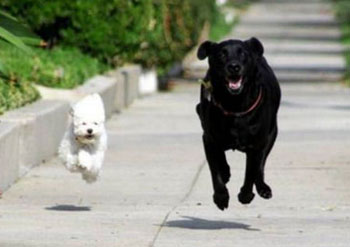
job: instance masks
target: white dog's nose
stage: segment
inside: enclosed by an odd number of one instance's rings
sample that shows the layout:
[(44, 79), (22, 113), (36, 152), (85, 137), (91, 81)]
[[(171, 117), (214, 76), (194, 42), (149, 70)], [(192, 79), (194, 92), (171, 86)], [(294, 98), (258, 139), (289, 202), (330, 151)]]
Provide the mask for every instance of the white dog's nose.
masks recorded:
[(87, 129), (88, 134), (92, 134), (93, 130), (91, 129)]

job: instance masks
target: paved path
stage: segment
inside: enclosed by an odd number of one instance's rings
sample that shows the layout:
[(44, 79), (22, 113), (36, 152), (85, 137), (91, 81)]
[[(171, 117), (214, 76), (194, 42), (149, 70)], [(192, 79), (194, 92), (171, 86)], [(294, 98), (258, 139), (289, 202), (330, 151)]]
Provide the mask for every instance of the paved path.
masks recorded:
[(232, 177), (229, 186), (231, 197), (229, 209), (223, 212), (219, 211), (212, 202), (212, 191), (210, 178), (202, 147), (200, 125), (194, 111), (199, 92), (199, 85), (181, 84), (171, 93), (161, 93), (139, 100), (121, 115), (116, 115), (108, 122), (109, 148), (100, 181), (92, 185), (86, 185), (78, 175), (69, 173), (55, 159), (36, 168), (10, 188), (0, 199), (0, 247), (80, 247), (85, 246), (112, 247), (218, 247), (244, 246), (261, 247), (269, 246), (284, 247), (348, 247), (350, 240), (350, 109), (349, 90), (336, 83), (311, 84), (301, 82), (282, 84), (283, 99), (279, 117), (280, 135), (267, 163), (267, 180), (273, 189), (274, 197), (267, 201), (256, 196), (252, 204), (245, 206), (238, 203), (236, 196), (243, 182), (244, 168), (244, 156), (238, 152), (228, 152), (228, 160), (231, 165)]

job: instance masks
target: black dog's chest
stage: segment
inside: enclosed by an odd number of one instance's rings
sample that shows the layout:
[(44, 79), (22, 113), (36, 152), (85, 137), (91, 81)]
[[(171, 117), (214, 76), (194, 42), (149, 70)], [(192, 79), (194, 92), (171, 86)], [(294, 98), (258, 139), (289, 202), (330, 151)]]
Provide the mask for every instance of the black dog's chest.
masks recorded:
[(250, 118), (242, 118), (226, 117), (224, 118), (217, 118), (216, 123), (212, 125), (210, 131), (215, 139), (222, 144), (224, 149), (236, 149), (244, 151), (248, 148), (251, 148), (254, 144), (255, 137), (259, 129), (259, 126), (253, 123)]

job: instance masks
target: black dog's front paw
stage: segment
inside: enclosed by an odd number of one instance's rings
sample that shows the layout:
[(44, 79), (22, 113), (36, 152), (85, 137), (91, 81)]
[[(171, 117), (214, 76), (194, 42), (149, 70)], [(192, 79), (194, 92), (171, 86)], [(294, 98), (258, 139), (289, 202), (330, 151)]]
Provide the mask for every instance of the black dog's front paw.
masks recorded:
[(238, 195), (238, 199), (240, 203), (241, 202), (243, 204), (249, 204), (254, 198), (255, 194), (253, 192), (249, 191), (250, 192), (242, 191), (242, 189)]
[(226, 191), (218, 193), (214, 193), (213, 198), (214, 202), (220, 210), (224, 210), (224, 209), (228, 208), (229, 204), (229, 194), (227, 190)]
[(272, 191), (271, 189), (267, 184), (263, 183), (262, 184), (256, 185), (256, 188), (258, 193), (262, 198), (267, 199), (268, 199), (272, 198)]

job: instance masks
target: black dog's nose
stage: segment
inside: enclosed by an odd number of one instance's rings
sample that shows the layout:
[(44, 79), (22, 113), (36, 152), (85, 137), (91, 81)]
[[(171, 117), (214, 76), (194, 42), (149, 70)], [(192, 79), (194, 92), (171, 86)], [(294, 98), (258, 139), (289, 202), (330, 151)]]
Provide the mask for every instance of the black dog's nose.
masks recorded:
[(87, 129), (88, 134), (92, 134), (93, 130), (91, 129)]
[(237, 73), (241, 70), (241, 66), (239, 64), (235, 63), (232, 63), (228, 65), (228, 71), (231, 73)]

